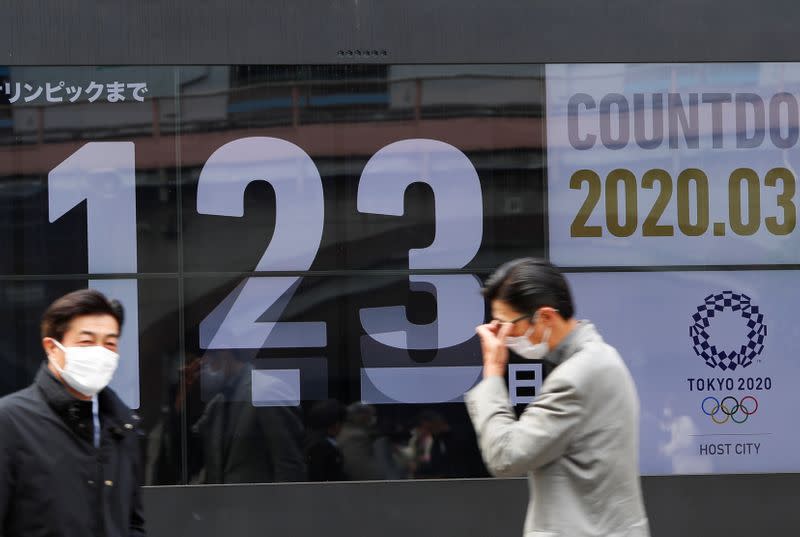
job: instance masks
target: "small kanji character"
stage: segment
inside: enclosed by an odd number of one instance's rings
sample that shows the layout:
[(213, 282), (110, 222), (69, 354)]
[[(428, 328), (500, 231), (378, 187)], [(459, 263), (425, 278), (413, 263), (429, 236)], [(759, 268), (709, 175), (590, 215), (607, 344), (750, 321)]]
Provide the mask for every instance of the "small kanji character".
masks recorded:
[[(24, 98), (25, 103), (30, 102), (38, 98), (41, 94), (43, 90), (42, 86), (37, 86), (37, 91), (32, 94), (25, 97)], [(24, 84), (24, 89), (29, 92), (33, 90), (33, 86), (28, 83)]]
[(87, 94), (91, 92), (96, 92), (95, 94), (90, 96), (88, 99), (89, 102), (94, 102), (99, 98), (102, 93), (105, 86), (101, 84), (97, 84), (93, 80), (86, 89)]
[[(9, 102), (13, 104), (19, 99), (21, 92), (21, 86), (19, 82), (13, 84), (6, 81), (5, 86), (5, 92), (9, 97)], [(15, 91), (13, 97), (11, 95), (11, 88), (15, 86)]]
[(125, 83), (116, 82), (112, 83), (107, 83), (107, 102), (117, 102), (126, 100), (123, 94), (125, 87)]
[(63, 89), (65, 84), (62, 80), (57, 86), (53, 87), (50, 82), (46, 82), (46, 98), (47, 102), (55, 103), (63, 101), (63, 97), (60, 96), (56, 97), (55, 94), (59, 92)]
[(68, 95), (73, 95), (69, 100), (71, 103), (76, 101), (80, 96), (82, 93), (82, 88), (81, 86), (75, 87), (71, 86), (66, 88), (66, 91)]
[(131, 83), (127, 84), (127, 88), (133, 89), (132, 96), (136, 101), (140, 102), (144, 102), (144, 97), (141, 93), (147, 93), (148, 91), (146, 81), (141, 83)]

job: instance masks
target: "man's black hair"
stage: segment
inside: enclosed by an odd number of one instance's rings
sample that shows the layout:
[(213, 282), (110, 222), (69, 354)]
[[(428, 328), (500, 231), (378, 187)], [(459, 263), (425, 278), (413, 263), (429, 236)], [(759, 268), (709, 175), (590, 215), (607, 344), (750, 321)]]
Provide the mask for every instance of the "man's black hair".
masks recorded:
[(52, 303), (43, 314), (41, 322), (41, 337), (49, 337), (60, 341), (67, 331), (72, 320), (76, 317), (88, 315), (99, 315), (106, 314), (111, 316), (116, 320), (121, 331), (124, 318), (124, 311), (122, 305), (116, 300), (109, 300), (105, 295), (93, 289), (82, 289), (70, 293), (61, 297)]
[(571, 319), (574, 314), (574, 307), (569, 287), (566, 280), (557, 267), (544, 260), (529, 258), (521, 258), (503, 264), (488, 278), (481, 293), (490, 301), (499, 300), (507, 303), (516, 311), (533, 315), (539, 308), (547, 306), (556, 309), (563, 319)]
[(317, 430), (325, 430), (339, 423), (343, 423), (345, 418), (345, 406), (337, 400), (333, 399), (328, 399), (316, 403), (311, 409), (308, 416), (308, 423), (311, 428)]

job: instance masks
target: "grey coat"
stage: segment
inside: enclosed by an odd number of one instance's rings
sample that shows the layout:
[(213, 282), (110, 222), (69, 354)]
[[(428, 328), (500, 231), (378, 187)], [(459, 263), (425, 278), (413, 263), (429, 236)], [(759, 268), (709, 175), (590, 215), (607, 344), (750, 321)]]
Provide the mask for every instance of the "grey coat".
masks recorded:
[(649, 537), (649, 527), (643, 505), (638, 469), (639, 404), (634, 382), (626, 366), (614, 348), (605, 343), (590, 322), (581, 322), (546, 358), (557, 365), (544, 382), (541, 392), (517, 420), (510, 405), (504, 380), (500, 376), (485, 379), (465, 396), (467, 407), (477, 434), (483, 457), (490, 471), (496, 476), (519, 476), (528, 474), (531, 494), (525, 525), (525, 537)]

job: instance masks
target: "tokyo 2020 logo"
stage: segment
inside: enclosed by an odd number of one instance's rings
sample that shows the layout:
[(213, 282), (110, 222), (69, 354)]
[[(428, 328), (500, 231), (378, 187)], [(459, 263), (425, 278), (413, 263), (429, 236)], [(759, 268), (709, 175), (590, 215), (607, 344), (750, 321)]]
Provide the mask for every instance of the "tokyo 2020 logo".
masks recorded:
[[(763, 352), (765, 338), (767, 334), (767, 327), (764, 323), (764, 315), (759, 311), (759, 307), (752, 304), (749, 296), (731, 291), (722, 292), (708, 295), (692, 317), (693, 324), (689, 328), (689, 332), (693, 345), (694, 352), (705, 361), (709, 367), (735, 371), (738, 367), (745, 368), (752, 364), (753, 360)], [(712, 342), (708, 330), (716, 314), (727, 310), (739, 312), (746, 322), (746, 342), (737, 349), (720, 349)]]

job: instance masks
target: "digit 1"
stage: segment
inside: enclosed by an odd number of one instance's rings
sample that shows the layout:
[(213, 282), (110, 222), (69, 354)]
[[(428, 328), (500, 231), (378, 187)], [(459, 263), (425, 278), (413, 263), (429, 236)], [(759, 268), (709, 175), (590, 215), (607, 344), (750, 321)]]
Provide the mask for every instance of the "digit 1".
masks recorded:
[[(132, 274), (137, 272), (136, 202), (135, 179), (135, 150), (133, 142), (91, 142), (84, 145), (51, 171), (48, 176), (49, 222), (53, 223), (85, 200), (87, 205), (88, 274)], [(111, 385), (125, 403), (132, 408), (140, 407), (139, 376), (138, 283), (135, 278), (89, 279), (89, 286), (119, 300), (125, 308), (125, 327), (119, 343), (120, 364)]]

